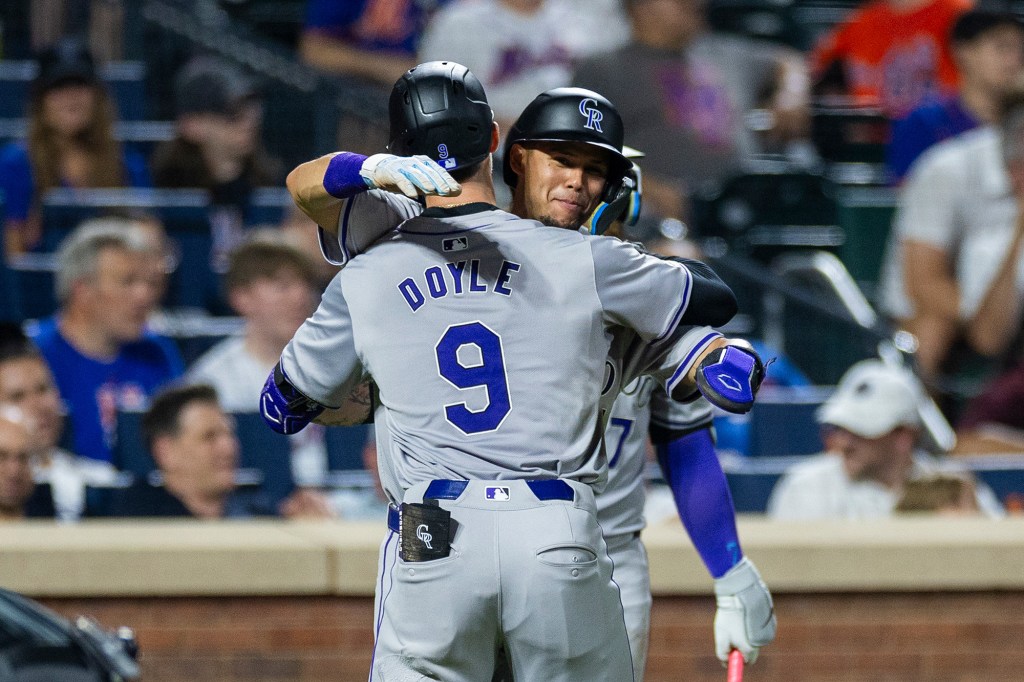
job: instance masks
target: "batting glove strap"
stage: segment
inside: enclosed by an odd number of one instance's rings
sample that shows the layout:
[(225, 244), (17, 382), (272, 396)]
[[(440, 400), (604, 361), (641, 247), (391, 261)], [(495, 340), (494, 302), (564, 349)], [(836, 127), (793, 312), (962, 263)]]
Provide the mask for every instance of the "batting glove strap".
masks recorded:
[(728, 345), (710, 352), (700, 363), (696, 375), (696, 382), (699, 391), (708, 401), (726, 411), (739, 414), (746, 413), (752, 408), (757, 391), (765, 375), (765, 366), (755, 351), (741, 346)]
[(447, 196), (458, 194), (462, 188), (444, 169), (428, 156), (420, 155), (409, 157), (401, 157), (389, 154), (376, 154), (366, 158), (361, 167), (360, 174), (368, 187), (403, 194), (411, 198), (416, 198), (421, 195), (432, 195)]
[(285, 435), (291, 435), (299, 432), (324, 411), (325, 407), (300, 393), (290, 382), (278, 363), (267, 379), (261, 393), (260, 406), (261, 415), (272, 430)]
[(777, 624), (771, 595), (755, 566), (749, 559), (745, 558), (724, 575), (714, 581), (717, 609), (714, 623), (716, 655), (725, 664), (732, 648), (740, 650), (746, 662), (751, 664), (756, 661), (760, 647), (767, 645), (775, 638)]

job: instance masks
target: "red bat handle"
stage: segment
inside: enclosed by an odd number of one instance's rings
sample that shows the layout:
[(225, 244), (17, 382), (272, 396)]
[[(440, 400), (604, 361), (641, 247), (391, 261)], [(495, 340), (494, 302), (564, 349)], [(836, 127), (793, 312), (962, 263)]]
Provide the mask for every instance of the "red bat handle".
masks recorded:
[(739, 650), (733, 649), (730, 654), (728, 659), (727, 678), (727, 682), (742, 682), (743, 678), (744, 662), (743, 656)]

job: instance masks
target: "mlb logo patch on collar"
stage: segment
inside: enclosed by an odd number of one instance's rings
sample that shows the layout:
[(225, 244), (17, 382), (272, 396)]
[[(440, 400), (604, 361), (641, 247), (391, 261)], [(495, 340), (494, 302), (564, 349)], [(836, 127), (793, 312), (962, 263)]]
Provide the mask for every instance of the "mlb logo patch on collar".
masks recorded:
[(444, 239), (442, 243), (442, 248), (443, 252), (452, 252), (466, 250), (468, 247), (468, 237), (462, 236), (464, 237), (459, 237)]
[(496, 501), (510, 501), (510, 488), (503, 486), (489, 486), (485, 488), (485, 496), (487, 500)]

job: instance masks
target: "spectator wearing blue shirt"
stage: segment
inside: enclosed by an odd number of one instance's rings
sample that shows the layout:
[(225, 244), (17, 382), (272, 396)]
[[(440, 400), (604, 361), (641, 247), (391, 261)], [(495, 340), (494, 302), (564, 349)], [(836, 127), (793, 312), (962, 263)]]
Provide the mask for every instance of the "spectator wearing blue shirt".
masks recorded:
[(304, 29), (299, 41), (299, 52), (302, 59), (311, 65), (327, 72), (364, 78), (390, 87), (401, 74), (415, 65), (418, 39), (431, 13), (448, 0), (353, 0), (345, 3), (334, 0), (309, 0)]
[(956, 21), (951, 32), (954, 56), (961, 76), (961, 84), (958, 94), (926, 103), (912, 111), (906, 118), (894, 122), (886, 160), (890, 178), (895, 185), (901, 182), (912, 164), (926, 149), (939, 142), (984, 124), (994, 123), (998, 117), (999, 101), (1008, 91), (1024, 67), (1024, 27), (1013, 13), (972, 10), (965, 13)]
[(163, 286), (153, 275), (152, 261), (154, 245), (143, 230), (127, 219), (105, 218), (85, 222), (60, 245), (55, 290), (60, 307), (56, 315), (33, 326), (30, 332), (50, 368), (69, 410), (75, 453), (103, 461), (111, 461), (118, 409), (143, 409), (154, 392), (183, 373), (183, 363), (173, 343), (146, 330), (146, 321), (156, 306)]
[(58, 187), (104, 187), (147, 186), (151, 184), (145, 160), (139, 155), (126, 150), (114, 137), (113, 123), (115, 107), (109, 94), (97, 76), (92, 59), (83, 44), (73, 39), (65, 39), (40, 54), (38, 75), (32, 85), (28, 108), (28, 128), (27, 139), (9, 143), (0, 149), (0, 188), (4, 196), (3, 230), (7, 256), (14, 255), (37, 247), (43, 235), (39, 207), (46, 190)]

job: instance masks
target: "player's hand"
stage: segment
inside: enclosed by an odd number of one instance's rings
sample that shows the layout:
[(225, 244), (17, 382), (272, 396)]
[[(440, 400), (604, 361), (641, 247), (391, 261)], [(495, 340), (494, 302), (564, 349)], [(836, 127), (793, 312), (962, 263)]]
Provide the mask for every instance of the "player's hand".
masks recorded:
[(726, 345), (716, 349), (710, 353), (699, 363), (696, 374), (696, 381), (699, 392), (714, 405), (728, 412), (740, 414), (748, 412), (752, 408), (757, 391), (765, 377), (765, 365), (751, 345), (743, 340), (730, 340)]
[(401, 157), (389, 154), (375, 154), (367, 158), (361, 166), (360, 175), (371, 189), (380, 189), (416, 198), (420, 195), (452, 196), (461, 193), (461, 187), (444, 169), (428, 156), (420, 155), (409, 157)]
[(725, 664), (732, 648), (738, 649), (742, 654), (746, 663), (751, 664), (756, 661), (760, 647), (767, 645), (774, 639), (776, 632), (776, 619), (770, 593), (753, 563), (745, 558), (724, 575), (714, 580), (717, 608), (714, 624), (716, 655)]

